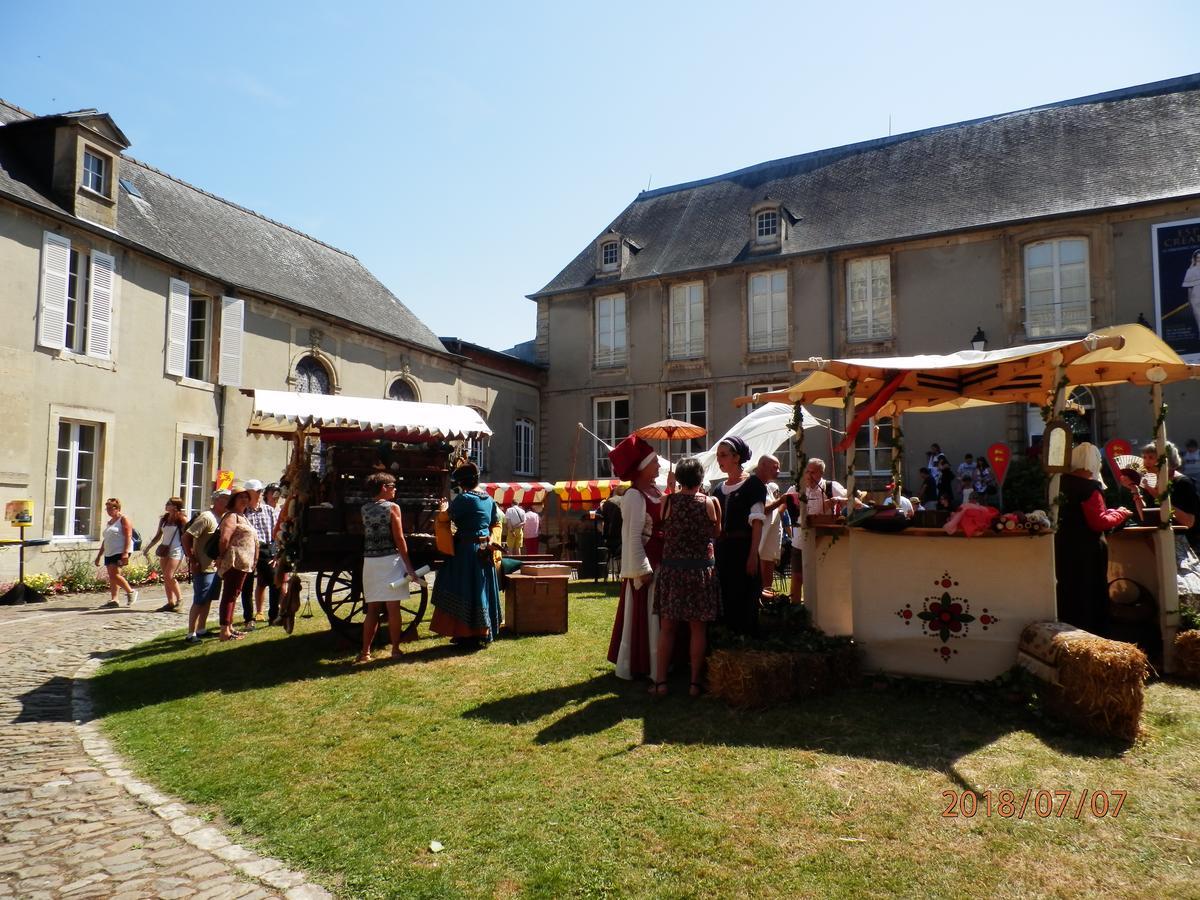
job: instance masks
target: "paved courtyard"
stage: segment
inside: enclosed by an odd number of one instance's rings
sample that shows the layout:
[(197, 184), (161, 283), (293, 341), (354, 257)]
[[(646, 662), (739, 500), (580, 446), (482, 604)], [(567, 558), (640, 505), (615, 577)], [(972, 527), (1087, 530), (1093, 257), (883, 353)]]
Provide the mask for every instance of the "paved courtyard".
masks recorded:
[(0, 608), (0, 825), (0, 897), (41, 898), (287, 898), (297, 900), (330, 896), (298, 873), (238, 845), (180, 803), (132, 777), (91, 718), (91, 705), (83, 681), (104, 655), (187, 625), (184, 615), (150, 612), (163, 604), (163, 590), (144, 591), (132, 609), (95, 610), (107, 596), (73, 596), (34, 605)]

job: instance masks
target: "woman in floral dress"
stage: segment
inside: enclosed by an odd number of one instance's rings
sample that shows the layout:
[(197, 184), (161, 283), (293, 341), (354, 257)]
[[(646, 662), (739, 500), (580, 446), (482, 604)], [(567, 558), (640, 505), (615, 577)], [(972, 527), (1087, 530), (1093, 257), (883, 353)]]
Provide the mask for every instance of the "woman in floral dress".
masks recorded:
[(660, 696), (667, 693), (667, 669), (679, 622), (687, 622), (690, 630), (691, 696), (698, 696), (701, 690), (701, 674), (706, 651), (707, 623), (719, 618), (721, 611), (719, 587), (715, 573), (713, 543), (720, 530), (718, 507), (715, 500), (698, 491), (704, 476), (703, 465), (695, 457), (681, 461), (676, 467), (676, 481), (680, 489), (664, 501), (664, 539), (663, 558), (659, 568), (654, 605), (660, 624), (655, 682), (650, 692)]

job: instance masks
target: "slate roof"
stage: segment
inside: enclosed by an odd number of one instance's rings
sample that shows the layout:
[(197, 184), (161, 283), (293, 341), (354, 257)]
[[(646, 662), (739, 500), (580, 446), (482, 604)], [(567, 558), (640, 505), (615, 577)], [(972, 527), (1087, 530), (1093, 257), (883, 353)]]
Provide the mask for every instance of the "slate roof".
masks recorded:
[[(631, 254), (620, 277), (596, 277), (594, 241), (532, 298), (757, 260), (873, 244), (1200, 194), (1200, 73), (1039, 107), (771, 161), (704, 180), (642, 192), (601, 234), (614, 230), (641, 247)], [(778, 251), (751, 254), (749, 208), (765, 198), (780, 202), (787, 212), (799, 217)]]
[[(447, 352), (435, 334), (381, 283), (355, 257), (275, 221), (181, 181), (131, 157), (122, 154), (119, 177), (131, 181), (144, 199), (139, 200), (122, 191), (118, 204), (118, 238), (229, 286), (291, 303), (439, 353)], [(53, 200), (48, 186), (0, 127), (0, 194), (63, 217), (74, 218)], [(33, 115), (0, 99), (0, 126), (33, 119)]]

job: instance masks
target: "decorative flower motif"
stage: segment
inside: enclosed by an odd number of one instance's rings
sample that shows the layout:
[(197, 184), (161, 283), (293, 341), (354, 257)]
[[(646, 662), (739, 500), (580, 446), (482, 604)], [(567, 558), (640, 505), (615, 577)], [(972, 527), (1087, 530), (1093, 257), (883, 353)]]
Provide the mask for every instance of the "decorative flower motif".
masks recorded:
[(967, 637), (971, 624), (978, 622), (983, 631), (1000, 620), (985, 608), (978, 618), (970, 612), (970, 602), (962, 597), (952, 595), (950, 591), (959, 585), (947, 571), (933, 582), (936, 594), (925, 597), (922, 610), (914, 610), (910, 603), (895, 612), (906, 626), (918, 621), (926, 635), (940, 640), (941, 646), (931, 648), (946, 663), (959, 651), (950, 645), (951, 639), (961, 639)]

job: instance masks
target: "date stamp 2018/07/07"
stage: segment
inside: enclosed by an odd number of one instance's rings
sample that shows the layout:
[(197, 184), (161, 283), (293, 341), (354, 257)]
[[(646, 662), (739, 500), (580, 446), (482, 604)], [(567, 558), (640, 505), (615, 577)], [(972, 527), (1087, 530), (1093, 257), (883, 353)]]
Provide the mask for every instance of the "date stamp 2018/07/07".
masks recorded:
[(941, 795), (946, 804), (941, 813), (944, 818), (984, 816), (1023, 819), (1027, 817), (1048, 818), (1117, 817), (1120, 813), (1128, 792), (1123, 790), (1083, 790), (1077, 793), (1072, 790), (1052, 790), (1028, 788), (1023, 794), (1009, 790), (977, 792), (969, 789), (961, 791), (945, 790)]

